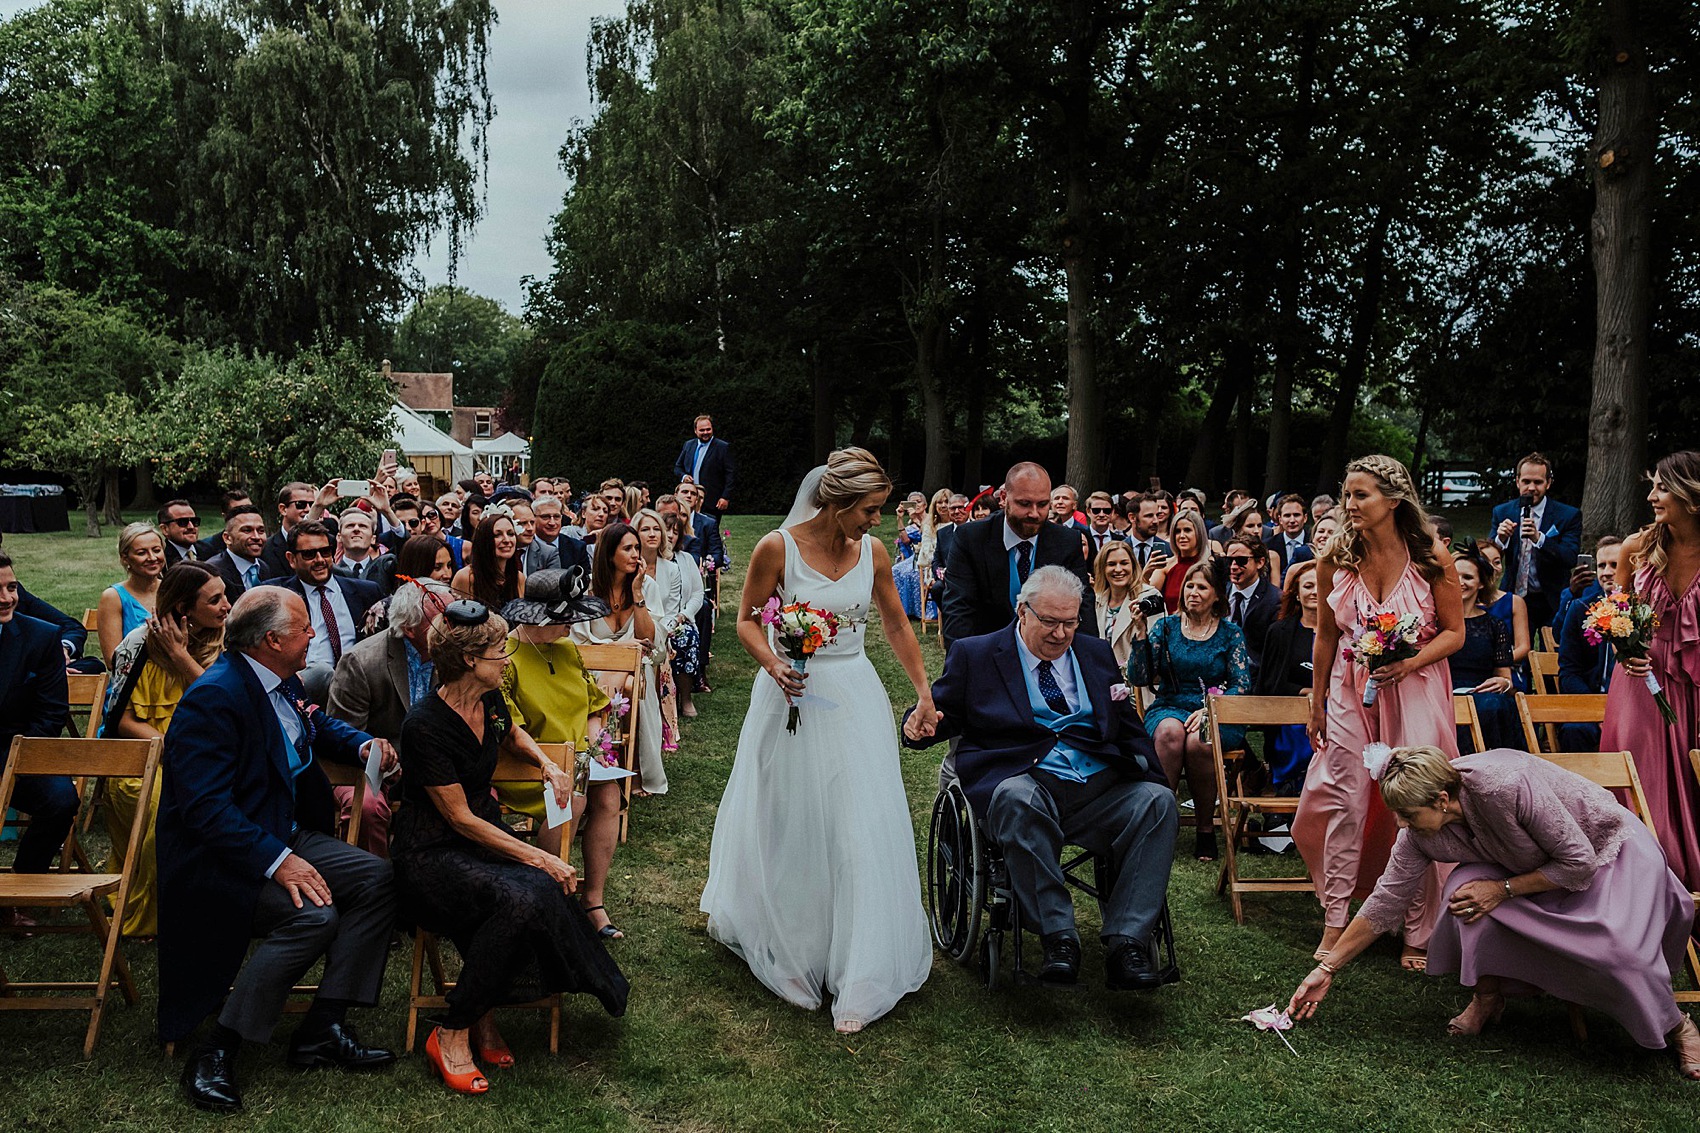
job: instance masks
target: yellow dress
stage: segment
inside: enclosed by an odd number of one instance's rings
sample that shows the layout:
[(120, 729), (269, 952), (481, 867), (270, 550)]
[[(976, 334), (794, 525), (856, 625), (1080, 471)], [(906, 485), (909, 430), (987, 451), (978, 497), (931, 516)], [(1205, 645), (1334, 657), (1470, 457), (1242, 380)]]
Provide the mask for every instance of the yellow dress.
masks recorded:
[[(149, 810), (122, 925), (124, 936), (152, 936), (157, 934), (157, 869), (155, 853), (155, 820), (163, 779), (163, 769), (155, 776)], [(137, 719), (164, 734), (186, 687), (177, 678), (150, 660), (137, 677), (128, 708)], [(106, 778), (103, 812), (112, 848), (107, 870), (117, 872), (121, 867), (142, 784), (138, 778)]]
[[(567, 638), (541, 645), (515, 640), (512, 662), (505, 673), (502, 691), (513, 719), (540, 743), (571, 743), (577, 752), (586, 749), (588, 717), (607, 709), (610, 700), (585, 667), (577, 646)], [(495, 785), (499, 801), (510, 809), (543, 822), (545, 814), (541, 783), (499, 783)]]

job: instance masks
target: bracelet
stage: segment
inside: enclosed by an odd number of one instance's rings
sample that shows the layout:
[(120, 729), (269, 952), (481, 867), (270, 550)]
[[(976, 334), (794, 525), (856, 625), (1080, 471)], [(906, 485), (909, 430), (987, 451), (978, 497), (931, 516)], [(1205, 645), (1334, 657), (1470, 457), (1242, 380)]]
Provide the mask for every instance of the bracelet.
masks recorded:
[(1515, 897), (1516, 895), (1512, 888), (1511, 880), (1508, 877), (1503, 883), (1505, 894), (1507, 898)]
[(1316, 966), (1331, 977), (1337, 975), (1339, 968), (1330, 965), (1326, 960), (1319, 960)]

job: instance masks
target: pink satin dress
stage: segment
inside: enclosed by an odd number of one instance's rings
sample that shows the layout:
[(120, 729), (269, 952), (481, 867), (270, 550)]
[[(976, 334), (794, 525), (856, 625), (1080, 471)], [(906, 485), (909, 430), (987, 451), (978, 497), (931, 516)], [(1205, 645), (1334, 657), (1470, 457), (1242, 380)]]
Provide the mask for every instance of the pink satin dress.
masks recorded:
[[(1311, 762), (1291, 832), (1314, 881), (1328, 927), (1343, 927), (1350, 921), (1349, 901), (1367, 899), (1386, 866), (1398, 825), (1362, 762), (1363, 749), (1374, 741), (1394, 746), (1424, 744), (1436, 746), (1451, 759), (1459, 757), (1449, 663), (1445, 659), (1425, 666), (1394, 685), (1381, 688), (1373, 707), (1365, 708), (1362, 702), (1370, 671), (1341, 655), (1333, 663), (1327, 706), (1325, 747)], [(1413, 564), (1409, 564), (1383, 601), (1376, 601), (1357, 573), (1338, 569), (1328, 601), (1341, 635), (1342, 648), (1371, 617), (1383, 613), (1417, 613), (1422, 620), (1417, 647), (1425, 647), (1438, 631), (1432, 587)], [(1425, 948), (1441, 910), (1438, 895), (1441, 876), (1432, 869), (1419, 898), (1408, 910), (1405, 923), (1406, 944)]]
[(1650, 599), (1659, 619), (1650, 654), (1651, 667), (1672, 708), (1677, 722), (1667, 726), (1644, 682), (1617, 669), (1612, 675), (1602, 730), (1601, 751), (1631, 751), (1650, 807), (1652, 821), (1669, 867), (1690, 891), (1700, 887), (1700, 788), (1688, 758), (1689, 749), (1700, 747), (1700, 574), (1695, 577), (1679, 600), (1661, 574), (1644, 565), (1634, 576), (1634, 591)]

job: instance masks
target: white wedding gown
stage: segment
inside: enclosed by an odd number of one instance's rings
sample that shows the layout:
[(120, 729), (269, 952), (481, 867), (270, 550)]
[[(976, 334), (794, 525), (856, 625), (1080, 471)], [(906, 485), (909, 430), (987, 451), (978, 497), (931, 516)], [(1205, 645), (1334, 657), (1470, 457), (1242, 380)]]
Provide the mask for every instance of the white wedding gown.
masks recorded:
[(859, 561), (836, 583), (804, 564), (789, 531), (782, 531), (786, 556), (781, 588), (786, 601), (800, 600), (855, 620), (841, 628), (835, 641), (809, 660), (799, 730), (788, 734), (786, 697), (765, 673), (757, 677), (730, 778), (717, 815), (701, 909), (708, 914), (708, 933), (738, 954), (767, 988), (796, 1005), (813, 1010), (830, 994), (835, 1023), (873, 1021), (923, 984), (932, 966), (931, 941), (921, 899), (913, 828), (899, 766), (897, 737), (887, 692), (862, 647), (873, 582), (871, 543), (864, 535)]

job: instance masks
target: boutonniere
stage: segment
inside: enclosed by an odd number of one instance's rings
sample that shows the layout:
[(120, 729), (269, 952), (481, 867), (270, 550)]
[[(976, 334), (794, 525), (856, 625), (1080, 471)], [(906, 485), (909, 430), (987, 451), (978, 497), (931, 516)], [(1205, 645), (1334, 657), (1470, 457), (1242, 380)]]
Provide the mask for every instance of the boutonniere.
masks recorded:
[(488, 726), (494, 730), (499, 741), (505, 738), (505, 734), (511, 725), (511, 721), (506, 716), (491, 709), (487, 717)]
[(304, 724), (304, 744), (310, 747), (316, 736), (317, 727), (314, 719), (316, 714), (322, 710), (318, 704), (309, 704), (304, 698), (294, 698), (294, 705)]
[(1112, 702), (1126, 701), (1130, 695), (1130, 691), (1129, 686), (1125, 683), (1118, 683), (1111, 686), (1110, 693), (1110, 698)]

